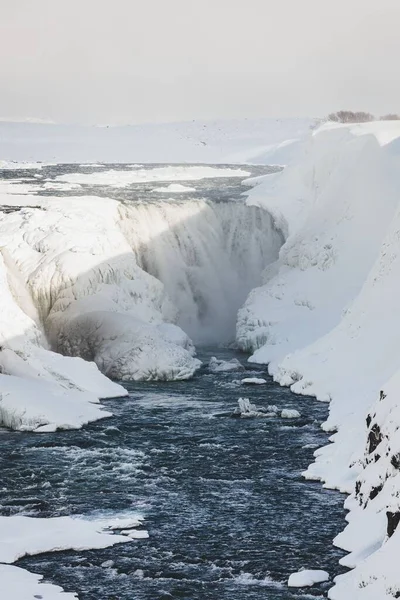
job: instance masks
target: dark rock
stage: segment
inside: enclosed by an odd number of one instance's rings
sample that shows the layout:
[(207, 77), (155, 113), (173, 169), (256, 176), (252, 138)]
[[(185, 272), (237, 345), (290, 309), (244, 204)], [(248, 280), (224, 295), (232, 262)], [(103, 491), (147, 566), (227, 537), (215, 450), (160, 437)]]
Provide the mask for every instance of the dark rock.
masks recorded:
[(368, 436), (368, 441), (369, 447), (368, 451), (370, 455), (375, 450), (383, 439), (379, 426), (376, 424), (374, 424), (371, 429)]
[(370, 500), (372, 500), (381, 492), (383, 488), (383, 484), (378, 485), (380, 486), (373, 487), (371, 491), (369, 496)]
[(387, 534), (389, 538), (392, 536), (396, 529), (400, 521), (400, 512), (394, 512), (388, 511), (386, 512), (387, 520)]
[(391, 461), (390, 461), (392, 465), (395, 469), (400, 470), (400, 454), (398, 453), (396, 454), (395, 454), (391, 457)]

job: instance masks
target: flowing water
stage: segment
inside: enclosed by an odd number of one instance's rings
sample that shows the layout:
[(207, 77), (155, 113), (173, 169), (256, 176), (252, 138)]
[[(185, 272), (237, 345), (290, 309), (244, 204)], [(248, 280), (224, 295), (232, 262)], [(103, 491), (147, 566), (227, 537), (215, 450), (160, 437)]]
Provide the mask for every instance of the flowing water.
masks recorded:
[[(337, 574), (340, 552), (330, 544), (343, 523), (342, 496), (301, 478), (301, 473), (312, 460), (313, 449), (327, 442), (327, 437), (319, 427), (327, 412), (327, 406), (308, 397), (298, 396), (268, 380), (267, 385), (247, 386), (239, 384), (242, 377), (251, 375), (266, 376), (262, 371), (211, 373), (205, 365), (192, 381), (166, 384), (154, 383), (131, 383), (129, 398), (105, 402), (115, 414), (114, 418), (95, 423), (81, 430), (42, 435), (10, 433), (1, 436), (0, 471), (1, 475), (0, 494), (1, 515), (24, 514), (44, 517), (75, 514), (90, 516), (141, 513), (150, 538), (99, 551), (51, 553), (21, 560), (18, 564), (78, 594), (81, 600), (158, 600), (174, 598), (189, 600), (285, 600), (326, 597), (326, 583), (304, 591), (287, 589), (286, 582), (289, 574), (303, 567), (325, 569), (332, 575)], [(296, 420), (273, 418), (240, 419), (228, 416), (241, 396), (247, 396), (259, 407), (275, 404), (282, 408), (297, 408), (303, 416)], [(201, 350), (200, 357), (207, 366), (211, 354), (228, 360), (235, 356), (245, 365), (244, 355), (220, 347)], [(100, 566), (111, 559), (113, 564), (107, 567)]]

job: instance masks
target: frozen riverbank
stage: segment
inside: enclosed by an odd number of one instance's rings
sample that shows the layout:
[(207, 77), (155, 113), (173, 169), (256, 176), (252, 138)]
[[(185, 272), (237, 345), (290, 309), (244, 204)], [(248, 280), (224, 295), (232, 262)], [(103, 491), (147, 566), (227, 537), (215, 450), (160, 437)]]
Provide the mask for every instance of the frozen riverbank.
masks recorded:
[[(397, 452), (396, 431), (400, 424), (398, 416), (399, 392), (397, 371), (400, 367), (398, 344), (400, 325), (398, 314), (399, 276), (400, 122), (380, 123), (349, 126), (326, 126), (315, 133), (305, 145), (297, 163), (280, 174), (270, 176), (251, 192), (249, 202), (268, 209), (287, 237), (279, 259), (265, 274), (265, 285), (253, 291), (239, 313), (237, 338), (241, 347), (254, 353), (250, 360), (259, 363), (268, 363), (275, 380), (301, 394), (310, 394), (330, 403), (330, 415), (323, 428), (333, 433), (331, 444), (316, 453), (316, 462), (307, 470), (306, 477), (323, 480), (326, 485), (352, 494), (347, 501), (349, 527), (335, 542), (353, 554), (344, 563), (357, 568), (339, 581), (330, 593), (330, 598), (355, 600), (393, 598), (400, 589), (392, 548), (400, 537), (396, 527), (400, 492), (398, 467), (395, 459), (390, 460)], [(370, 441), (375, 435), (377, 444), (372, 451)], [(385, 399), (379, 402), (380, 390), (384, 390)]]

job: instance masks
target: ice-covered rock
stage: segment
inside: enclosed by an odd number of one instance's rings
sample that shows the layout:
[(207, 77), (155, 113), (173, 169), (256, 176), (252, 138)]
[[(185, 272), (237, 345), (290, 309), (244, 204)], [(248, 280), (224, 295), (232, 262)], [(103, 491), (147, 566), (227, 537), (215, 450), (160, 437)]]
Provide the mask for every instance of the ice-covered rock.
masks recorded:
[(271, 417), (276, 417), (278, 412), (278, 408), (274, 405), (265, 407), (258, 407), (250, 402), (249, 398), (238, 398), (238, 408), (236, 408), (231, 416), (244, 418)]
[(288, 587), (310, 587), (315, 584), (324, 582), (329, 580), (329, 575), (326, 571), (320, 570), (309, 570), (305, 569), (298, 572), (291, 574), (288, 581)]
[(281, 418), (293, 419), (300, 418), (301, 416), (300, 412), (294, 409), (283, 409), (280, 414)]
[(239, 371), (243, 371), (244, 369), (243, 365), (241, 364), (239, 360), (234, 358), (228, 361), (220, 360), (215, 357), (211, 357), (209, 364), (209, 370), (214, 373), (221, 372)]

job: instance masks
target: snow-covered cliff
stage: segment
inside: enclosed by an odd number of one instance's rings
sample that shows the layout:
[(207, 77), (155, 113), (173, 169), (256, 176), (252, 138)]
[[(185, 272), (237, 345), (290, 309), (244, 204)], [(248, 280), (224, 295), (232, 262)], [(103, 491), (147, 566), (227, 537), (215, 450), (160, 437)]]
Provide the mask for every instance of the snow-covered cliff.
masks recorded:
[(237, 339), (242, 348), (253, 352), (252, 361), (267, 364), (276, 381), (298, 393), (314, 395), (320, 400), (330, 401), (330, 415), (323, 427), (333, 433), (330, 445), (316, 452), (316, 461), (306, 472), (306, 477), (324, 480), (326, 485), (352, 494), (347, 501), (349, 525), (335, 542), (352, 553), (343, 559), (343, 564), (356, 568), (347, 575), (339, 577), (329, 596), (336, 600), (381, 600), (400, 596), (400, 579), (396, 571), (395, 557), (400, 540), (400, 529), (396, 529), (400, 515), (400, 496), (398, 446), (400, 391), (400, 321), (398, 307), (400, 271), (399, 231), (400, 181), (400, 122), (387, 122), (348, 126), (325, 126), (318, 130), (304, 146), (297, 162), (282, 173), (269, 176), (250, 193), (249, 203), (260, 205), (269, 210), (286, 237), (279, 259), (264, 274), (265, 285), (252, 291), (238, 316)]

